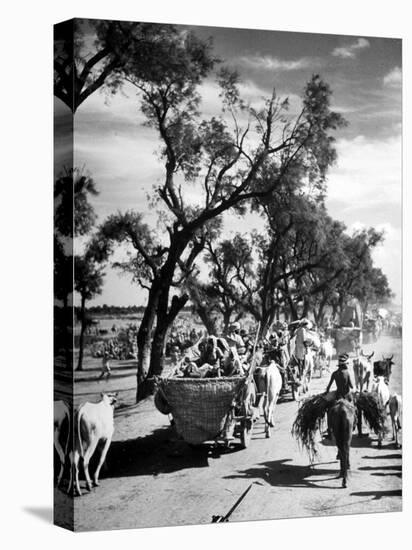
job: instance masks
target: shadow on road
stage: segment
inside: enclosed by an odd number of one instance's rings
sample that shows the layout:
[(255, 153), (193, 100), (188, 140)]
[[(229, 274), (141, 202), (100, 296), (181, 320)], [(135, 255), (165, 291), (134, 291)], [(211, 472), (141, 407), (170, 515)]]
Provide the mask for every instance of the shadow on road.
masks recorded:
[(398, 471), (402, 471), (402, 466), (400, 465), (386, 465), (384, 466), (364, 466), (357, 468), (360, 470), (370, 471), (373, 470), (390, 470), (390, 471), (394, 470)]
[(364, 456), (361, 458), (366, 459), (385, 459), (389, 460), (398, 459), (402, 459), (402, 454), (387, 454), (387, 455), (378, 453), (380, 454), (378, 454), (374, 456)]
[[(364, 435), (361, 437), (354, 435), (351, 444), (351, 448), (374, 448), (372, 443), (376, 444), (376, 440), (371, 439), (368, 435)], [(322, 445), (327, 447), (334, 446), (336, 447), (334, 440), (330, 439), (323, 438), (321, 442)]]
[[(183, 441), (177, 439), (172, 426), (155, 429), (151, 434), (138, 438), (112, 442), (107, 458), (106, 468), (101, 477), (112, 478), (146, 475), (152, 475), (165, 474), (191, 468), (201, 468), (209, 466), (209, 458), (218, 458), (224, 454), (238, 453), (239, 447), (235, 445), (229, 448), (210, 444), (204, 444), (197, 446), (191, 446)], [(90, 468), (93, 472), (94, 464), (91, 463)]]
[[(239, 478), (252, 479), (262, 479), (272, 486), (281, 487), (320, 488), (336, 489), (336, 485), (324, 485), (323, 482), (337, 479), (337, 475), (339, 471), (338, 463), (336, 461), (336, 468), (333, 469), (319, 468), (320, 464), (313, 467), (287, 464), (292, 459), (283, 459), (279, 460), (271, 461), (259, 464), (260, 467), (250, 468), (233, 475), (225, 476), (225, 479), (235, 479)], [(317, 479), (319, 476), (329, 476), (324, 479)]]
[(371, 491), (367, 491), (361, 492), (363, 491), (349, 493), (352, 496), (369, 496), (374, 497), (370, 500), (378, 500), (384, 497), (401, 497), (402, 495), (402, 491), (401, 489), (397, 489), (395, 490)]

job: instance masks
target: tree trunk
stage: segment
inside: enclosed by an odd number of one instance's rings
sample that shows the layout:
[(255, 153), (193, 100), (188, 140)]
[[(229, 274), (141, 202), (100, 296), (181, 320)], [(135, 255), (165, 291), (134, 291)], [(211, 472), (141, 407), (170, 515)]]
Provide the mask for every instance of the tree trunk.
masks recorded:
[(333, 322), (337, 322), (336, 321), (338, 310), (338, 306), (335, 302), (332, 306), (332, 318)]
[(77, 368), (78, 371), (82, 371), (83, 369), (84, 342), (84, 338), (86, 326), (85, 309), (86, 299), (83, 294), (81, 297), (81, 309), (80, 313), (81, 323), (81, 327), (79, 341), (79, 354)]
[(231, 313), (233, 312), (226, 310), (225, 310), (223, 314), (223, 332), (226, 334), (228, 332), (230, 324)]
[[(169, 310), (158, 312), (156, 328), (153, 339), (150, 364), (149, 377), (156, 376), (160, 376), (163, 372), (165, 364), (165, 352), (167, 337), (170, 328), (177, 316), (188, 300), (188, 296), (185, 294), (181, 296), (173, 296)], [(159, 301), (159, 308), (162, 309), (161, 304), (163, 299), (168, 299), (169, 292), (167, 290), (164, 297), (163, 295)]]
[[(177, 264), (193, 235), (193, 233), (181, 230), (172, 235), (167, 259), (153, 281), (149, 295), (149, 299), (138, 335), (138, 346), (139, 352), (137, 378), (137, 390), (136, 397), (137, 401), (154, 392), (154, 383), (153, 376), (162, 374), (164, 364), (166, 339), (169, 328), (178, 314), (184, 306), (188, 299), (186, 294), (180, 297), (174, 296), (168, 312), (169, 294)], [(156, 321), (156, 328), (151, 342), (152, 333), (155, 319)]]
[(157, 306), (160, 292), (157, 285), (154, 281), (149, 294), (149, 297), (139, 329), (137, 339), (138, 354), (136, 380), (137, 384), (136, 395), (136, 402), (150, 394), (152, 389), (147, 379), (149, 373), (150, 367), (153, 328), (155, 323)]
[(199, 316), (207, 331), (209, 335), (217, 335), (217, 318), (210, 315), (206, 312), (204, 308), (197, 307), (196, 312)]
[(309, 313), (310, 304), (309, 300), (305, 299), (304, 298), (304, 303), (302, 316), (303, 318), (307, 318)]
[(274, 319), (274, 311), (270, 311), (266, 312), (263, 312), (262, 315), (261, 326), (260, 333), (262, 338), (265, 338), (270, 329)]
[(287, 301), (289, 306), (290, 312), (290, 314), (292, 321), (296, 321), (298, 318), (297, 308), (296, 308), (292, 298), (288, 295), (287, 297)]
[(213, 335), (217, 335), (217, 322), (216, 313), (213, 317), (207, 306), (204, 305), (200, 302), (196, 302), (191, 293), (191, 300), (196, 303), (194, 308), (196, 312), (206, 329), (209, 334)]
[(324, 321), (325, 309), (327, 302), (327, 296), (324, 296), (321, 300), (318, 308), (316, 320), (318, 327), (322, 326)]

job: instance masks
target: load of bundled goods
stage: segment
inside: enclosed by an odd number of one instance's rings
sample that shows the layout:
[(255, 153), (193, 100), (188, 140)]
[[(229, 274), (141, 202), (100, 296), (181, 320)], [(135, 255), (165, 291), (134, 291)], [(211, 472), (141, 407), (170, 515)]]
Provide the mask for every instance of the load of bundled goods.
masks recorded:
[(361, 392), (355, 393), (355, 402), (357, 409), (363, 413), (363, 417), (370, 428), (375, 434), (383, 433), (385, 430), (385, 425), (386, 413), (385, 409), (381, 407), (377, 396), (375, 393)]
[(217, 438), (225, 429), (226, 424), (230, 417), (234, 404), (238, 399), (245, 385), (245, 377), (224, 377), (213, 379), (208, 378), (192, 380), (188, 378), (178, 378), (158, 379), (157, 384), (157, 392), (155, 403), (159, 411), (165, 414), (172, 414), (176, 431), (187, 443), (196, 444)]
[(319, 394), (303, 400), (304, 401), (298, 410), (296, 418), (292, 426), (292, 434), (307, 451), (312, 462), (318, 453), (316, 445), (316, 437), (322, 420), (334, 401), (326, 398), (324, 394)]
[[(318, 453), (316, 442), (317, 440), (317, 434), (320, 429), (321, 422), (327, 412), (336, 402), (334, 392), (330, 392), (327, 394), (318, 394), (306, 399), (299, 409), (295, 420), (292, 426), (292, 434), (307, 451), (311, 461), (311, 463)], [(358, 414), (363, 412), (363, 418), (375, 434), (382, 433), (385, 429), (385, 420), (386, 416), (385, 411), (380, 405), (376, 395), (368, 392), (358, 392), (353, 395)]]

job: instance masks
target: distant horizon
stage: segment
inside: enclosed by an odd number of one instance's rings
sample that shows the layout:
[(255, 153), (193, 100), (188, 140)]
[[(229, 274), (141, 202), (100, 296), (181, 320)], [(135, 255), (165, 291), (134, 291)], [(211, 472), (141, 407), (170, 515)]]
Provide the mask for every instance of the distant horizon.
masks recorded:
[[(102, 304), (85, 305), (87, 310), (94, 308), (102, 307), (122, 309), (123, 308), (145, 308), (145, 303), (139, 304), (127, 304), (117, 305), (104, 303)], [(383, 302), (384, 305), (388, 307), (401, 308), (402, 306), (402, 302), (396, 302), (392, 300), (388, 302)], [(189, 299), (188, 305), (184, 306), (182, 310), (186, 310), (192, 308), (191, 303)], [(75, 305), (76, 308), (80, 306)], [(378, 304), (374, 304), (375, 307)]]

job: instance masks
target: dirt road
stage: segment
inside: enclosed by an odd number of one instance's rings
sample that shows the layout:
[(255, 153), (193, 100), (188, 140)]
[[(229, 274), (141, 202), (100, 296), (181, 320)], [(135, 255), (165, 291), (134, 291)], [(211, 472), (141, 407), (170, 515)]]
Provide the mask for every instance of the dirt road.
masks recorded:
[[(265, 439), (262, 419), (256, 423), (250, 447), (243, 451), (236, 447), (226, 450), (205, 445), (196, 451), (177, 441), (166, 417), (157, 412), (151, 399), (132, 409), (117, 411), (115, 436), (108, 457), (106, 471), (102, 474), (101, 486), (75, 500), (75, 522), (77, 530), (88, 530), (210, 523), (214, 514), (224, 515), (250, 483), (255, 483), (243, 502), (231, 517), (231, 521), (237, 521), (391, 511), (401, 511), (402, 473), (401, 450), (396, 449), (388, 436), (381, 450), (377, 449), (375, 435), (359, 438), (354, 435), (351, 453), (352, 472), (347, 489), (342, 489), (337, 474), (336, 448), (328, 442), (321, 443), (319, 462), (311, 469), (305, 452), (301, 451), (289, 432), (297, 410), (297, 403), (290, 401), (279, 402), (275, 412), (276, 425), (271, 439)], [(375, 356), (394, 353), (395, 364), (390, 386), (391, 391), (401, 392), (401, 341), (382, 337), (377, 344), (365, 346), (365, 351), (375, 349)], [(321, 379), (313, 378), (311, 392), (316, 393), (324, 390), (328, 380), (328, 374)], [(55, 491), (57, 511), (67, 497), (61, 491)], [(87, 382), (86, 393), (90, 394), (91, 389)]]

